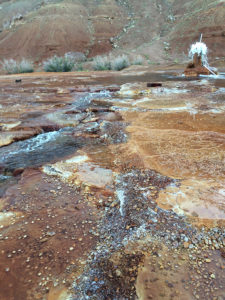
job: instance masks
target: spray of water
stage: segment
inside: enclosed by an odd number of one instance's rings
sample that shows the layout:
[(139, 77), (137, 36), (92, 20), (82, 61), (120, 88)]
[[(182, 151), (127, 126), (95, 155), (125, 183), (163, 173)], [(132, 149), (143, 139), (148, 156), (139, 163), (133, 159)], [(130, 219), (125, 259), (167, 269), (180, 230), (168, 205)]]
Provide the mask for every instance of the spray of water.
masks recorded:
[(192, 44), (189, 52), (189, 57), (193, 60), (194, 55), (197, 54), (199, 56), (201, 56), (202, 64), (205, 65), (203, 66), (208, 65), (207, 51), (208, 51), (206, 44), (201, 42), (197, 42), (194, 44)]
[(214, 71), (210, 67), (208, 63), (208, 60), (207, 55), (208, 49), (205, 43), (202, 42), (202, 34), (201, 34), (199, 42), (192, 44), (189, 53), (189, 57), (193, 60), (195, 54), (196, 54), (201, 57), (202, 64), (205, 68), (209, 70), (211, 74), (216, 75)]

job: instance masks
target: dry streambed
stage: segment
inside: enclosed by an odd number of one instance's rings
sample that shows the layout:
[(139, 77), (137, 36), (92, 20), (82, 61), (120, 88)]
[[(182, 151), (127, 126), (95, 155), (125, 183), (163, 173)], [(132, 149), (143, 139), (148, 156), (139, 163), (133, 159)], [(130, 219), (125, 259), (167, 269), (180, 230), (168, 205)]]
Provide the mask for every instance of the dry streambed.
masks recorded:
[(24, 76), (21, 83), (14, 83), (14, 76), (1, 78), (0, 113), (0, 210), (0, 299), (11, 299), (145, 299), (219, 299), (224, 299), (224, 258), (225, 254), (224, 227), (225, 206), (224, 173), (225, 128), (224, 115), (224, 80), (170, 81), (164, 77), (161, 87), (147, 87), (146, 78), (151, 81), (152, 75), (134, 78), (123, 72), (118, 76), (102, 73), (100, 77), (94, 73), (48, 76)]

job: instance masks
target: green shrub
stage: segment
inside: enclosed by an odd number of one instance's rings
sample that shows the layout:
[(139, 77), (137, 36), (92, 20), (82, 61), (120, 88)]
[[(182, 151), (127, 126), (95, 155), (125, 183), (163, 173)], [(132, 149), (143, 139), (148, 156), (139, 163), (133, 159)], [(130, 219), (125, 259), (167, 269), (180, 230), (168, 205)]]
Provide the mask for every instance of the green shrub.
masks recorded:
[(124, 54), (117, 57), (113, 58), (112, 58), (110, 63), (111, 65), (111, 69), (114, 70), (120, 71), (121, 70), (128, 67), (129, 65), (130, 67), (130, 62), (128, 56)]
[(23, 58), (19, 64), (19, 70), (20, 72), (18, 73), (32, 73), (34, 70), (33, 63), (31, 61), (24, 59)]
[(13, 59), (6, 59), (0, 64), (2, 65), (2, 69), (9, 74), (27, 73), (31, 73), (34, 71), (33, 64), (31, 61), (24, 59), (23, 59), (20, 61), (19, 62)]
[(132, 64), (135, 65), (142, 65), (143, 63), (143, 57), (140, 55), (138, 55), (134, 57), (132, 61)]
[(73, 70), (74, 71), (83, 71), (83, 64), (81, 63), (75, 63)]
[(98, 71), (105, 70), (115, 70), (119, 71), (129, 66), (130, 64), (130, 62), (128, 56), (123, 54), (116, 57), (111, 56), (113, 55), (105, 56), (98, 56), (93, 59), (93, 66), (94, 70), (100, 70)]
[(98, 56), (93, 59), (93, 66), (94, 70), (99, 70), (97, 71), (105, 70), (109, 70), (111, 69), (111, 65), (109, 57), (105, 56)]
[(43, 63), (43, 67), (44, 71), (49, 72), (68, 72), (72, 71), (75, 65), (75, 61), (73, 57), (70, 56), (65, 54), (63, 57), (54, 56), (50, 58)]

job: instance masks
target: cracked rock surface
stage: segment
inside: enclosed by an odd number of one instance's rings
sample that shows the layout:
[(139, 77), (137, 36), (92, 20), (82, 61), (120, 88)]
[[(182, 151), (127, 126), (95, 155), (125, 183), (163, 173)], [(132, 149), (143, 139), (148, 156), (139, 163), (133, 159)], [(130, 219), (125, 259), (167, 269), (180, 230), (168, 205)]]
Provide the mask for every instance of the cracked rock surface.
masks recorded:
[[(225, 148), (224, 95), (225, 79), (202, 78), (192, 81), (167, 73), (151, 72), (145, 69), (136, 76), (133, 69), (120, 72), (83, 72), (57, 75), (37, 73), (20, 76), (21, 82), (15, 84), (16, 75), (0, 77), (0, 291), (0, 299), (7, 300), (72, 300), (100, 300), (165, 299), (184, 300), (204, 299), (221, 300), (225, 298), (224, 289), (225, 275), (224, 268), (225, 246), (224, 233), (225, 205), (224, 152)], [(162, 86), (148, 87), (148, 83), (157, 81)]]

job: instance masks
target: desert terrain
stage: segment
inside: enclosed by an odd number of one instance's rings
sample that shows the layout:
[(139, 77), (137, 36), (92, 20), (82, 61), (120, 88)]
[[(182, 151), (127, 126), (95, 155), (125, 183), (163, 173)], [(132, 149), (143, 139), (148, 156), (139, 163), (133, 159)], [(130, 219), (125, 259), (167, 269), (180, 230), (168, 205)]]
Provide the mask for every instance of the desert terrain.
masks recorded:
[[(225, 300), (225, 131), (225, 101), (224, 26), (225, 8), (224, 1), (158, 1), (112, 0), (104, 1), (76, 0), (54, 1), (0, 0), (0, 60), (25, 58), (33, 61), (35, 65), (34, 73), (8, 75), (3, 69), (0, 73), (0, 300)], [(210, 66), (218, 67), (218, 75), (188, 77), (183, 75), (188, 59), (188, 49), (192, 43), (198, 40), (201, 32), (209, 50), (208, 54)], [(43, 72), (42, 61), (54, 55), (59, 56), (71, 51), (84, 54), (86, 59), (83, 71), (61, 72)], [(119, 71), (107, 70), (95, 71), (90, 67), (95, 56), (110, 53), (115, 56), (121, 54), (140, 55), (144, 58), (143, 65), (132, 65)]]

